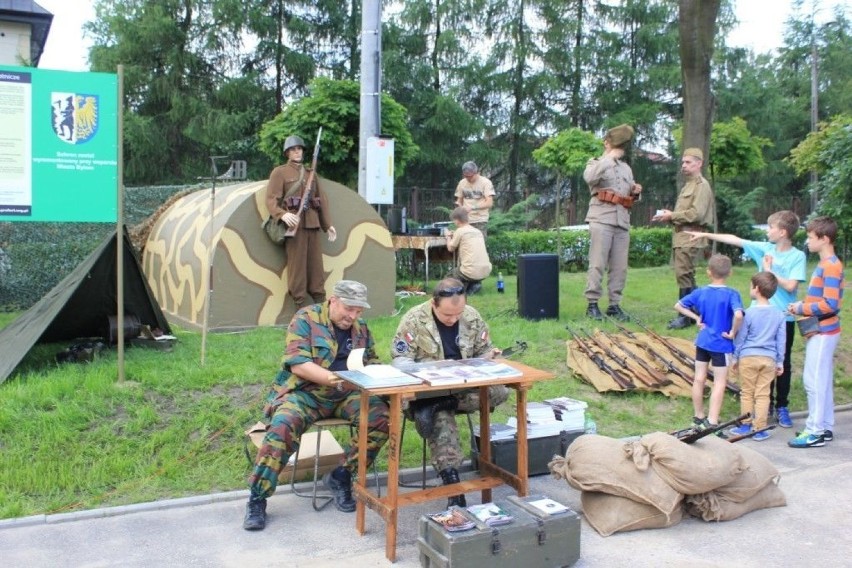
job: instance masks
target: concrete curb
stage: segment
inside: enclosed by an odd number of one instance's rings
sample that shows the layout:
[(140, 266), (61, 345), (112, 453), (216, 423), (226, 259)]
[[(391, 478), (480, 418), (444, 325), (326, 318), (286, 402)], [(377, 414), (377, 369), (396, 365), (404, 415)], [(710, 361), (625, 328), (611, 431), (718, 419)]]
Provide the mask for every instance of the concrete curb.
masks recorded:
[[(233, 491), (125, 505), (54, 514), (43, 514), (0, 520), (0, 530), (32, 526), (55, 524), (125, 515), (129, 514), (196, 506), (247, 499), (249, 494), (248, 490)], [(400, 477), (406, 480), (419, 479), (422, 471), (421, 467), (400, 470)], [(277, 494), (292, 494), (289, 483), (280, 485)], [(852, 403), (835, 406), (836, 413), (852, 410)], [(807, 417), (807, 411), (790, 412), (792, 418), (803, 418)], [(460, 469), (460, 474), (472, 471), (471, 463), (467, 462)], [(379, 472), (380, 483), (386, 486), (387, 476), (386, 472)], [(311, 482), (297, 483), (297, 488), (310, 488)]]

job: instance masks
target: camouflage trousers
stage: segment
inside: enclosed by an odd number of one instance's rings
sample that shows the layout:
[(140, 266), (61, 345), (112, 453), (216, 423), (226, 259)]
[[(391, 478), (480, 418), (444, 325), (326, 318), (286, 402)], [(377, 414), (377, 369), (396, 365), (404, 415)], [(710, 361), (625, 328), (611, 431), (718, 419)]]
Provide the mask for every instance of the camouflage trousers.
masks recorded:
[[(448, 468), (459, 468), (464, 458), (456, 417), (456, 413), (470, 413), (479, 411), (479, 389), (472, 389), (453, 394), (458, 400), (458, 409), (454, 411), (439, 411), (435, 413), (433, 420), (433, 431), (427, 441), (429, 446), (432, 466), (439, 472)], [(508, 399), (509, 392), (508, 388), (502, 385), (489, 386), (489, 404), (492, 409)]]
[[(254, 469), (248, 480), (252, 499), (266, 498), (274, 494), (278, 481), (278, 476), (287, 463), (290, 456), (298, 449), (301, 436), (317, 420), (327, 418), (340, 418), (348, 420), (355, 426), (355, 436), (350, 442), (342, 465), (355, 476), (357, 470), (358, 445), (357, 440), (360, 412), (360, 392), (351, 390), (339, 391), (333, 388), (310, 384), (288, 393), (286, 400), (274, 410), (269, 428), (257, 456)], [(389, 437), (389, 408), (385, 400), (380, 397), (370, 397), (369, 402), (367, 445), (367, 467), (371, 464)]]

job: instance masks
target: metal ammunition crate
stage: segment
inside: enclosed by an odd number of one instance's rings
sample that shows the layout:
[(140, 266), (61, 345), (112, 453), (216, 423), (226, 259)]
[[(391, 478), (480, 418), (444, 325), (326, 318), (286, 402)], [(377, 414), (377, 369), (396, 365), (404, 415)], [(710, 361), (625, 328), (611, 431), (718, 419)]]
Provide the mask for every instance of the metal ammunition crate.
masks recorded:
[(475, 528), (458, 532), (449, 532), (427, 515), (420, 518), (418, 545), (421, 566), (425, 568), (475, 568), (479, 567), (496, 568), (542, 568), (565, 567), (573, 565), (580, 558), (580, 517), (573, 511), (552, 515), (542, 513), (518, 497), (512, 496), (494, 503), (514, 517), (511, 523), (491, 528), (464, 509), (460, 509), (465, 515), (476, 522)]

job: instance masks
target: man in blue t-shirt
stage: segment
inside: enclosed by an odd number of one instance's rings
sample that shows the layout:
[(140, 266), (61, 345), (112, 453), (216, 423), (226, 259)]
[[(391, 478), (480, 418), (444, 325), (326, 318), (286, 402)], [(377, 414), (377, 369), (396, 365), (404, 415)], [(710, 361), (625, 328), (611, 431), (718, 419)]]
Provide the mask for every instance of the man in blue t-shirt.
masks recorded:
[(793, 423), (790, 417), (788, 408), (791, 379), (791, 355), (795, 332), (795, 318), (787, 312), (787, 306), (797, 301), (798, 284), (806, 280), (806, 254), (801, 250), (794, 248), (792, 240), (800, 225), (799, 217), (791, 211), (774, 212), (768, 217), (767, 242), (749, 241), (731, 234), (718, 234), (686, 231), (695, 239), (704, 238), (743, 248), (745, 253), (755, 262), (758, 271), (772, 272), (778, 280), (777, 290), (770, 300), (770, 305), (785, 313), (786, 317), (786, 340), (782, 373), (773, 381), (770, 393), (770, 417), (775, 414), (778, 425), (785, 428), (791, 428)]
[[(731, 272), (731, 259), (724, 255), (716, 254), (709, 259), (707, 271), (711, 281), (710, 285), (696, 289), (677, 302), (674, 307), (680, 314), (697, 322), (699, 330), (696, 340), (695, 373), (692, 388), (692, 397), (694, 409), (694, 424), (700, 428), (706, 428), (718, 425), (726, 384), (728, 369), (728, 355), (734, 352), (733, 340), (741, 324), (744, 314), (742, 302), (739, 292), (727, 286), (726, 281)], [(703, 395), (709, 364), (713, 367), (713, 384), (710, 397), (709, 410), (705, 418)]]

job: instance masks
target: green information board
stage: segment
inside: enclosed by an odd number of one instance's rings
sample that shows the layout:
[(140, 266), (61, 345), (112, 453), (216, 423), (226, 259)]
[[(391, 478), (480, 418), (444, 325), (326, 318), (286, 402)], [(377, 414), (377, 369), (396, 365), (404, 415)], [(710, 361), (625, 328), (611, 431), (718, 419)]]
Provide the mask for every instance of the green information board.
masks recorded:
[(113, 222), (117, 221), (118, 153), (118, 115), (119, 109), (117, 76), (112, 74), (52, 71), (29, 68), (0, 66), (0, 145), (0, 221), (99, 222)]

